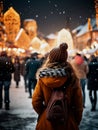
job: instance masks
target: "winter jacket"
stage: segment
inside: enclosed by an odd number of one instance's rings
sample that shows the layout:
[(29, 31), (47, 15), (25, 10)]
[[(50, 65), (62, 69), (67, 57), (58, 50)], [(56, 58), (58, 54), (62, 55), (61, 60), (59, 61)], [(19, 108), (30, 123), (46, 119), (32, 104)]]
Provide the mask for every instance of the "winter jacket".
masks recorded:
[(90, 90), (98, 90), (98, 62), (90, 62), (89, 65), (89, 73), (87, 75), (87, 80), (88, 78), (87, 83), (87, 89)]
[(20, 63), (14, 63), (15, 72), (14, 73), (14, 80), (16, 81), (20, 81)]
[[(38, 81), (32, 96), (32, 103), (33, 107), (37, 113), (39, 117), (38, 120), (36, 128), (36, 130), (69, 130), (79, 130), (78, 126), (79, 126), (82, 116), (83, 107), (82, 100), (82, 94), (80, 84), (78, 79), (76, 79), (74, 83), (69, 85), (66, 89), (66, 93), (68, 98), (68, 104), (70, 107), (69, 106), (68, 118), (68, 122), (66, 127), (62, 125), (62, 126), (58, 124), (55, 126), (52, 125), (46, 118), (46, 107), (49, 101), (53, 88), (57, 88), (61, 86), (65, 83), (67, 82), (68, 76), (66, 74), (66, 70), (63, 68), (52, 68), (54, 69), (49, 68), (48, 69), (42, 70), (40, 73), (40, 77)], [(70, 82), (71, 84), (71, 81)]]
[(34, 59), (29, 59), (26, 63), (25, 67), (26, 69), (26, 75), (27, 75), (29, 79), (35, 79), (36, 77), (36, 73), (37, 71), (40, 66), (40, 62), (38, 60)]
[[(78, 58), (73, 59), (71, 62), (72, 65), (75, 71), (78, 78), (81, 79), (86, 79), (87, 78), (87, 74), (89, 70), (87, 62), (85, 60), (84, 61), (82, 57), (82, 61), (80, 56), (78, 56)], [(79, 61), (79, 59), (80, 59), (80, 60)]]
[(12, 76), (12, 72), (13, 73), (15, 69), (14, 70), (14, 66), (10, 58), (6, 56), (1, 56), (0, 59), (0, 81), (4, 81), (2, 80), (7, 81), (11, 81)]

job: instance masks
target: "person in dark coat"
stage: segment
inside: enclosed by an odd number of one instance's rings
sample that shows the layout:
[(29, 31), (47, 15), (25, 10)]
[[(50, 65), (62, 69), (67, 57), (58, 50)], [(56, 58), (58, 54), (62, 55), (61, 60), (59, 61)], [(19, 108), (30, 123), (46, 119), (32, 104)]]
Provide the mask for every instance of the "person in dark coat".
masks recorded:
[[(67, 50), (68, 46), (66, 43), (62, 43), (58, 48), (53, 48), (50, 52), (48, 57), (45, 63), (42, 67), (42, 68), (38, 70), (37, 75), (37, 83), (32, 96), (32, 103), (33, 109), (37, 112), (38, 116), (38, 120), (37, 122), (36, 129), (34, 130), (79, 130), (79, 125), (82, 118), (83, 107), (82, 94), (82, 89), (81, 89), (79, 80), (76, 75), (70, 63), (68, 62), (67, 61), (68, 55)], [(58, 88), (62, 86), (64, 83), (66, 84), (68, 80), (70, 81), (68, 86), (66, 89), (66, 93), (68, 105), (69, 106), (68, 111), (67, 125), (66, 126), (63, 124), (59, 124), (59, 123), (54, 126), (50, 121), (46, 119), (46, 108), (47, 106), (53, 90), (54, 88)]]
[[(10, 95), (9, 91), (12, 77), (12, 73), (14, 72), (14, 66), (10, 58), (8, 57), (6, 52), (5, 51), (1, 52), (0, 61), (0, 110), (2, 108), (3, 104), (3, 99), (5, 104), (5, 109), (8, 110), (10, 109), (9, 105), (10, 101)], [(4, 99), (3, 96), (3, 86), (4, 88)]]
[(20, 87), (19, 86), (20, 76), (20, 67), (21, 65), (20, 64), (19, 57), (16, 56), (15, 58), (14, 67), (15, 68), (14, 75), (14, 80), (16, 84), (16, 88)]
[(32, 53), (31, 56), (31, 58), (27, 60), (26, 65), (25, 63), (26, 74), (28, 78), (28, 86), (29, 94), (29, 98), (32, 98), (32, 87), (34, 89), (37, 81), (36, 77), (36, 73), (40, 66), (40, 62), (37, 58), (38, 53), (37, 55), (37, 53)]
[(92, 58), (89, 64), (89, 73), (87, 75), (88, 80), (87, 84), (87, 88), (89, 91), (89, 95), (90, 101), (92, 106), (91, 111), (95, 111), (96, 110), (97, 98), (98, 83), (98, 64), (97, 57), (96, 59), (93, 55)]
[(21, 75), (22, 75), (24, 80), (25, 92), (28, 92), (28, 74), (26, 72), (26, 63), (28, 59), (29, 61), (30, 56), (29, 58), (28, 56), (24, 58), (21, 64)]

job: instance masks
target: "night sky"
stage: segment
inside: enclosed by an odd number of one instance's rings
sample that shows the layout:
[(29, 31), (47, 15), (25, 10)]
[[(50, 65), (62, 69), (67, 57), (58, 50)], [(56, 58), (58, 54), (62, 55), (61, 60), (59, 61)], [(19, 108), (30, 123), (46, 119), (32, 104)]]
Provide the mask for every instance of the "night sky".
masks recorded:
[(12, 6), (20, 15), (22, 23), (21, 22), (21, 27), (24, 19), (35, 19), (37, 22), (38, 26), (38, 30), (44, 34), (46, 35), (50, 33), (54, 33), (62, 29), (63, 28), (68, 28), (71, 30), (82, 24), (84, 24), (86, 23), (88, 18), (95, 18), (95, 5), (94, 0), (3, 0), (4, 2), (4, 12), (8, 10), (8, 8)]

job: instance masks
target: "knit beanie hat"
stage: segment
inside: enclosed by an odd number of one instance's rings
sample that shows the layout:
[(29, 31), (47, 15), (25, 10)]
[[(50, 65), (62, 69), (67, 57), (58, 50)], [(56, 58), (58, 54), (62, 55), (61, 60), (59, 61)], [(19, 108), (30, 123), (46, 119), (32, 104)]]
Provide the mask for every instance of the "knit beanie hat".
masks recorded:
[(59, 62), (61, 63), (66, 62), (68, 55), (67, 51), (68, 45), (65, 43), (61, 43), (63, 44), (60, 44), (58, 48), (55, 48), (50, 51), (49, 55), (49, 59), (50, 63)]

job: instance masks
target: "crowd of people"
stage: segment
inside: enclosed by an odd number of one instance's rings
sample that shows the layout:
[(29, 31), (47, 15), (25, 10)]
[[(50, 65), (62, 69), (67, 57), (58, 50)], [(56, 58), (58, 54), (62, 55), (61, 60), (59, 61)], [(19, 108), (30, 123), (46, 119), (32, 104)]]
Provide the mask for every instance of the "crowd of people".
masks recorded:
[[(21, 76), (23, 76), (25, 87), (25, 92), (28, 92), (29, 94), (29, 98), (32, 98), (32, 91), (35, 87), (37, 81), (36, 77), (36, 73), (38, 69), (41, 65), (42, 63), (42, 59), (39, 60), (38, 57), (38, 53), (35, 53), (31, 54), (31, 57), (25, 57), (22, 61), (21, 63), (19, 56), (15, 56), (12, 60), (12, 57), (8, 56), (7, 52), (6, 51), (2, 51), (0, 55), (0, 110), (3, 106), (3, 103), (5, 103), (5, 109), (8, 110), (10, 109), (10, 88), (12, 77), (14, 81), (16, 86), (14, 87), (19, 88), (19, 84), (21, 80)], [(3, 95), (3, 91), (4, 89), (4, 93)]]
[[(58, 130), (62, 128), (62, 130), (66, 128), (66, 129), (71, 130), (77, 130), (79, 129), (79, 125), (82, 118), (83, 109), (87, 108), (86, 107), (86, 94), (85, 89), (86, 85), (89, 92), (89, 97), (91, 104), (91, 111), (96, 111), (97, 100), (98, 80), (98, 57), (92, 54), (88, 60), (84, 55), (78, 53), (69, 60), (68, 51), (67, 52), (68, 46), (66, 43), (62, 43), (57, 47), (52, 49), (48, 54), (41, 58), (38, 57), (39, 54), (37, 52), (31, 54), (31, 57), (25, 57), (20, 63), (20, 59), (17, 55), (14, 59), (14, 63), (11, 58), (12, 57), (9, 57), (5, 51), (2, 51), (0, 55), (0, 108), (1, 110), (3, 106), (3, 102), (5, 105), (5, 109), (8, 110), (10, 109), (10, 95), (9, 91), (11, 83), (12, 75), (13, 73), (13, 78), (16, 84), (16, 88), (19, 89), (19, 83), (21, 80), (21, 75), (23, 76), (25, 88), (24, 87), (25, 92), (28, 92), (28, 97), (32, 99), (32, 105), (35, 111), (37, 112), (38, 116), (38, 121), (36, 126), (36, 130), (38, 130), (42, 129), (42, 130), (46, 129), (46, 127), (50, 130), (54, 129)], [(68, 81), (67, 80), (71, 83), (70, 84), (68, 88), (66, 93), (68, 98), (69, 113), (67, 126), (58, 126), (58, 125), (54, 127), (50, 122), (46, 120), (45, 115), (45, 110), (50, 98), (52, 91), (54, 88), (58, 88)], [(4, 91), (4, 96), (3, 93), (3, 89)]]

